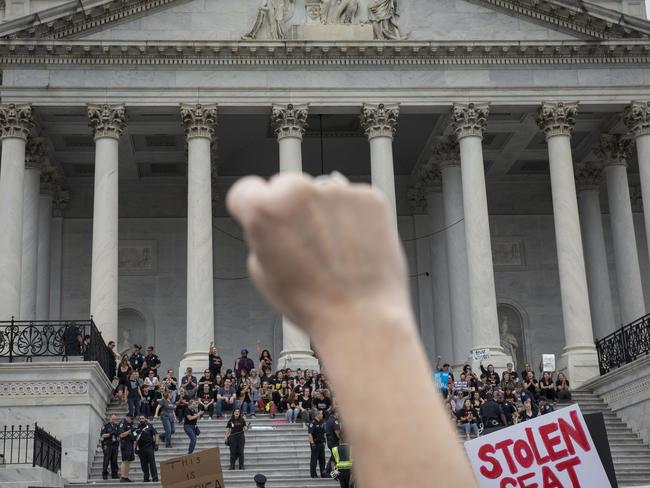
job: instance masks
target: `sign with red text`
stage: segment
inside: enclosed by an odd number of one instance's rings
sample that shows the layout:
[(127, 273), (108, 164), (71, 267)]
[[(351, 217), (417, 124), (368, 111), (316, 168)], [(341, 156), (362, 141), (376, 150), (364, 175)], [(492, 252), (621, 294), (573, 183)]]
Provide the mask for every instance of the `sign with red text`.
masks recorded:
[(479, 488), (612, 488), (578, 405), (571, 406), (466, 442), (464, 442)]
[(161, 462), (160, 466), (161, 470), (161, 483), (163, 488), (224, 488), (224, 484), (223, 473), (220, 458), (220, 451), (218, 447), (209, 449)]

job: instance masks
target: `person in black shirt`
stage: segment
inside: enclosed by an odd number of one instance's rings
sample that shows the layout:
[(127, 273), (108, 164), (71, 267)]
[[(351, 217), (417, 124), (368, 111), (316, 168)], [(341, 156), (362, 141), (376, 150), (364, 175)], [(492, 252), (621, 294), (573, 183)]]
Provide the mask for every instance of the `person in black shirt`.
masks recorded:
[(184, 431), (190, 440), (188, 448), (188, 454), (192, 454), (195, 448), (197, 440), (197, 423), (198, 419), (202, 418), (205, 412), (200, 410), (197, 414), (196, 404), (194, 400), (185, 407), (183, 411)]
[(83, 341), (83, 337), (80, 330), (74, 322), (70, 322), (66, 327), (63, 334), (63, 338), (65, 349), (65, 356), (79, 356), (83, 353), (81, 352)]
[(155, 354), (153, 346), (147, 346), (147, 356), (145, 357), (145, 361), (150, 371), (154, 370), (156, 378), (158, 376), (158, 368), (160, 368), (161, 364), (159, 357)]
[(314, 407), (323, 413), (323, 418), (326, 419), (328, 418), (331, 407), (331, 400), (322, 393), (320, 390), (315, 391), (312, 399), (312, 403)]
[(103, 453), (103, 462), (102, 477), (105, 481), (108, 477), (108, 468), (109, 462), (111, 467), (111, 475), (112, 479), (118, 479), (118, 465), (117, 461), (119, 444), (117, 417), (113, 413), (110, 417), (109, 422), (104, 425), (100, 434)]
[(139, 416), (139, 425), (135, 432), (136, 440), (135, 442), (136, 452), (139, 455), (145, 482), (153, 481), (158, 482), (158, 476), (155, 458), (155, 453), (158, 449), (157, 443), (158, 437), (156, 429), (149, 423), (144, 415)]
[(554, 410), (553, 406), (549, 404), (546, 398), (544, 397), (540, 397), (538, 403), (538, 414), (540, 415), (544, 415), (550, 413), (552, 413)]
[(493, 394), (490, 390), (486, 394), (486, 400), (480, 407), (480, 416), (483, 422), (485, 432), (486, 430), (493, 429), (497, 429), (508, 424), (500, 405), (494, 401)]
[(118, 425), (118, 434), (120, 441), (120, 446), (122, 462), (121, 471), (121, 482), (128, 482), (132, 481), (128, 477), (129, 473), (130, 463), (135, 460), (134, 451), (135, 431), (135, 427), (133, 424), (133, 419), (131, 415), (127, 414), (124, 420)]
[(311, 451), (310, 464), (310, 472), (311, 478), (317, 478), (316, 465), (318, 461), (320, 472), (322, 478), (326, 478), (325, 469), (325, 429), (323, 421), (323, 410), (316, 410), (313, 420), (309, 423), (308, 433)]
[(137, 344), (133, 344), (133, 351), (129, 359), (129, 361), (134, 370), (140, 372), (142, 368), (145, 361), (144, 355), (141, 352), (141, 346)]
[(311, 421), (311, 414), (313, 406), (310, 390), (306, 388), (298, 399), (298, 407), (300, 411), (299, 416), (303, 422), (303, 424), (307, 423)]
[(137, 370), (133, 370), (130, 375), (130, 377), (126, 385), (128, 409), (129, 416), (136, 417), (139, 413), (140, 407), (142, 400), (142, 395)]
[(325, 431), (327, 447), (330, 452), (330, 459), (326, 466), (326, 475), (329, 476), (334, 466), (332, 463), (332, 457), (331, 450), (335, 447), (339, 446), (341, 430), (341, 425), (335, 410), (333, 409), (330, 414), (329, 418), (325, 422)]
[(220, 356), (219, 356), (217, 347), (211, 341), (209, 351), (209, 370), (211, 374), (212, 378), (216, 378), (216, 376), (221, 374), (221, 370), (222, 368), (223, 362)]
[(527, 398), (523, 403), (523, 408), (520, 414), (521, 423), (535, 418), (539, 415), (533, 403), (531, 398)]
[(225, 435), (225, 440), (230, 449), (230, 470), (234, 470), (237, 459), (239, 460), (239, 469), (244, 470), (245, 431), (248, 430), (248, 425), (242, 416), (239, 408), (234, 409), (231, 417), (226, 426)]

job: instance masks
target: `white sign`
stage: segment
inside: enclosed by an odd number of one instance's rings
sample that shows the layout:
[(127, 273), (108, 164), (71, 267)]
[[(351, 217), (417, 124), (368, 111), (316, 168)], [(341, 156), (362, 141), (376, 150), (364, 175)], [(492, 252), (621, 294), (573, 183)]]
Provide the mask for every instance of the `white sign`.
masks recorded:
[(474, 360), (480, 361), (481, 360), (488, 359), (490, 356), (490, 349), (476, 349), (478, 350), (474, 350)]
[(612, 488), (603, 467), (578, 405), (568, 407), (470, 441), (465, 442), (465, 447), (480, 488)]
[(553, 354), (543, 354), (542, 357), (542, 372), (554, 372), (556, 369), (555, 355)]

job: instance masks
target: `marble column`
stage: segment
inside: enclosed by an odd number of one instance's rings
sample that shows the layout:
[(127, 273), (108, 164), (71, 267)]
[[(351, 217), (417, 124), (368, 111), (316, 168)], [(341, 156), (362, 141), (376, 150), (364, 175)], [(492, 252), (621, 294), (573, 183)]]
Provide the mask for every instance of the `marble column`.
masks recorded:
[(21, 265), (21, 287), (20, 320), (35, 320), (36, 316), (37, 278), (39, 207), (41, 167), (44, 162), (46, 150), (45, 141), (40, 138), (31, 137), (27, 140), (23, 196), (22, 256)]
[(20, 308), (23, 211), (23, 202), (26, 140), (33, 125), (31, 105), (0, 105), (0, 139), (2, 146), (0, 168), (0, 306), (0, 320), (9, 320), (13, 317), (19, 318)]
[(615, 322), (606, 250), (600, 201), (600, 188), (602, 181), (603, 168), (600, 162), (578, 163), (575, 168), (575, 173), (582, 235), (590, 303), (590, 309), (593, 322), (593, 333), (596, 338), (602, 338), (615, 330)]
[(392, 208), (397, 226), (397, 216), (395, 190), (395, 182), (393, 158), (393, 139), (398, 124), (399, 108), (398, 104), (364, 104), (361, 113), (361, 125), (367, 135), (370, 146), (371, 174), (372, 185), (384, 194)]
[(208, 359), (208, 346), (214, 339), (214, 298), (212, 212), (211, 146), (214, 139), (217, 122), (217, 105), (189, 105), (181, 104), (180, 111), (188, 146), (188, 224), (187, 247), (187, 302), (186, 351), (181, 362), (181, 374), (188, 367), (192, 367), (194, 371), (206, 367)]
[(472, 346), (472, 330), (469, 298), (469, 286), (463, 201), (462, 178), (460, 163), (460, 149), (456, 139), (453, 135), (446, 141), (439, 143), (434, 149), (434, 157), (438, 160), (442, 177), (442, 186), (444, 202), (444, 223), (446, 243), (452, 328), (454, 349), (453, 361), (455, 366), (462, 366), (469, 356)]
[(53, 197), (54, 187), (53, 177), (54, 173), (52, 166), (44, 167), (41, 175), (39, 204), (38, 243), (36, 307), (36, 320), (46, 320), (50, 319), (50, 290), (51, 268), (51, 237)]
[(113, 341), (118, 342), (118, 187), (118, 149), (119, 139), (126, 125), (126, 112), (123, 105), (88, 105), (87, 111), (90, 123), (94, 133), (95, 147), (95, 162), (92, 248), (90, 313), (105, 342)]
[(470, 104), (454, 104), (451, 112), (452, 126), (460, 147), (461, 173), (466, 242), (470, 310), (472, 329), (472, 350), (487, 348), (491, 351), (490, 363), (499, 369), (505, 369), (506, 364), (513, 361), (511, 356), (506, 354), (501, 345), (497, 308), (491, 244), (482, 144), (483, 135), (487, 125), (489, 106)]
[(539, 109), (537, 116), (538, 125), (545, 135), (548, 147), (554, 217), (565, 340), (564, 352), (559, 362), (559, 369), (567, 371), (572, 387), (579, 386), (587, 380), (599, 374), (598, 363), (594, 342), (584, 257), (579, 219), (571, 149), (571, 138), (577, 112), (577, 103), (544, 103)]
[[(302, 139), (307, 127), (308, 107), (304, 105), (276, 105), (272, 106), (271, 125), (278, 140), (279, 150), (279, 173), (302, 173)], [(283, 317), (282, 322), (283, 346), (278, 358), (278, 368), (290, 368), (294, 370), (298, 368), (320, 370), (318, 361), (314, 356), (309, 335), (285, 317)]]
[(594, 151), (604, 164), (608, 193), (609, 210), (615, 260), (620, 313), (623, 324), (630, 323), (646, 314), (635, 233), (629, 187), (627, 172), (628, 160), (631, 145), (631, 141), (624, 136), (618, 135), (603, 135)]
[(65, 210), (69, 202), (69, 192), (58, 189), (53, 196), (53, 210), (52, 215), (50, 245), (51, 249), (50, 254), (50, 295), (49, 318), (52, 320), (61, 320), (62, 287), (63, 235), (63, 218)]

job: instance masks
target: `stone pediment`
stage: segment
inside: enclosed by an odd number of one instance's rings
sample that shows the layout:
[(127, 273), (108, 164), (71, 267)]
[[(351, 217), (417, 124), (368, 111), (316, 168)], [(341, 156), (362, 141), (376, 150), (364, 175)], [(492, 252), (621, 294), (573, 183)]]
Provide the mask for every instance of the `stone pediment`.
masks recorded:
[(75, 0), (68, 3), (5, 23), (0, 26), (0, 36), (6, 39), (71, 39), (140, 41), (167, 40), (226, 41), (249, 40), (400, 41), (491, 41), (512, 40), (533, 41), (583, 39), (646, 39), (650, 37), (650, 22), (580, 0), (257, 0)]

